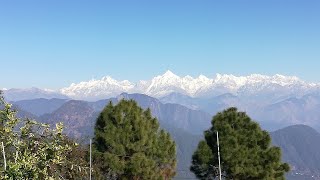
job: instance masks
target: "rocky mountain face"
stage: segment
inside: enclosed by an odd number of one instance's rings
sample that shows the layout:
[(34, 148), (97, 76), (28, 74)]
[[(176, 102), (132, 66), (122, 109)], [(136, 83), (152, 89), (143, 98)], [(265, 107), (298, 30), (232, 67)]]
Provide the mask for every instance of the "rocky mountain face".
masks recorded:
[(99, 112), (95, 112), (93, 108), (89, 105), (89, 103), (84, 101), (70, 100), (64, 104), (59, 108), (53, 112), (49, 114), (45, 114), (39, 117), (38, 119), (42, 122), (47, 123), (53, 125), (59, 122), (63, 122), (64, 126), (65, 126), (64, 133), (71, 137), (79, 139), (94, 135), (93, 134), (93, 130), (96, 118), (97, 118)]

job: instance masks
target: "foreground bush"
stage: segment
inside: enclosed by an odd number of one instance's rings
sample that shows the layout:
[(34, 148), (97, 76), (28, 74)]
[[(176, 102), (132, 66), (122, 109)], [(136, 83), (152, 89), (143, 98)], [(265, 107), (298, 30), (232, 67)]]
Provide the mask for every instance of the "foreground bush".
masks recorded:
[(14, 180), (25, 179), (84, 179), (88, 177), (87, 175), (89, 170), (86, 166), (86, 162), (84, 158), (85, 153), (81, 153), (82, 148), (62, 134), (63, 128), (62, 123), (56, 124), (56, 128), (52, 128), (47, 124), (40, 123), (30, 119), (18, 119), (16, 111), (12, 109), (12, 105), (4, 101), (4, 100), (0, 93), (0, 144), (1, 148), (0, 169), (0, 175), (1, 179), (10, 179)]

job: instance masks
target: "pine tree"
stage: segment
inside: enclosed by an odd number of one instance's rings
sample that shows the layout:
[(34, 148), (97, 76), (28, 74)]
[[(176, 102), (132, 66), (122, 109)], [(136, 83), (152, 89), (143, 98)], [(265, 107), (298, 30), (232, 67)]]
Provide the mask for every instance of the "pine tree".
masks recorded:
[(236, 108), (230, 108), (213, 116), (212, 127), (204, 133), (206, 139), (199, 143), (197, 150), (193, 153), (191, 169), (199, 179), (213, 179), (218, 176), (218, 164), (216, 134), (217, 130), (219, 133), (219, 137), (221, 157), (222, 174), (226, 179), (239, 180), (278, 180), (285, 179), (285, 173), (289, 171), (289, 165), (281, 162), (281, 151), (279, 147), (271, 146), (271, 138), (267, 131), (262, 130), (259, 125), (255, 122), (244, 112), (238, 112)]
[(150, 109), (144, 110), (138, 106), (136, 102), (132, 100), (122, 100), (115, 106), (110, 102), (103, 110), (97, 120), (95, 127), (95, 135), (93, 145), (93, 151), (94, 163), (104, 175), (105, 179), (170, 179), (175, 175), (176, 161), (176, 155), (175, 142), (173, 141), (168, 133), (160, 129), (157, 119), (152, 117)]

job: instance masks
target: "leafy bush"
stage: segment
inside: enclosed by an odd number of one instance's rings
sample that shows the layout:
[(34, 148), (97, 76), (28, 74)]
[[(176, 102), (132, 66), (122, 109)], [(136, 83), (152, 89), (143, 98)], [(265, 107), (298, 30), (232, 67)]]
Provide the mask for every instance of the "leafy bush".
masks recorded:
[(30, 119), (21, 119), (16, 116), (17, 112), (12, 109), (12, 105), (6, 102), (0, 94), (0, 106), (2, 107), (0, 110), (0, 143), (3, 143), (3, 149), (1, 148), (0, 175), (1, 179), (8, 179), (12, 180), (27, 179), (84, 179), (87, 175), (89, 169), (82, 153), (82, 157), (77, 155), (84, 150), (79, 145), (67, 138), (63, 133), (63, 124), (61, 123), (56, 124), (55, 128), (50, 128), (49, 124), (40, 123)]

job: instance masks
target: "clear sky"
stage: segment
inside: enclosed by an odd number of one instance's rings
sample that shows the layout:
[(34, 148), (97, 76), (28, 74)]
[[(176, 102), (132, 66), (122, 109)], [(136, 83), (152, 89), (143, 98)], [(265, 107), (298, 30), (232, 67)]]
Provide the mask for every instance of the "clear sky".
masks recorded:
[(320, 0), (221, 0), (105, 0), (101, 1), (87, 0), (41, 0), (37, 1), (31, 0), (11, 1), (0, 1), (0, 65), (1, 71), (0, 88), (24, 87), (58, 88), (67, 86), (71, 83), (109, 75), (118, 80), (127, 79), (134, 82), (141, 79), (149, 79), (156, 75), (164, 73), (168, 69), (181, 76), (188, 75), (197, 76), (201, 74), (212, 77), (217, 73), (225, 73), (239, 75), (247, 75), (253, 73), (272, 75), (277, 73), (287, 75), (295, 75), (307, 81), (320, 82)]

